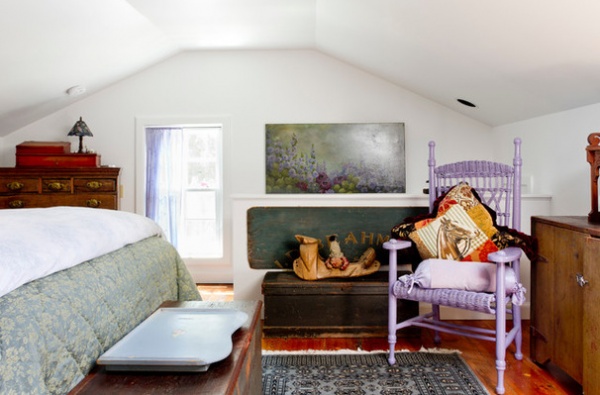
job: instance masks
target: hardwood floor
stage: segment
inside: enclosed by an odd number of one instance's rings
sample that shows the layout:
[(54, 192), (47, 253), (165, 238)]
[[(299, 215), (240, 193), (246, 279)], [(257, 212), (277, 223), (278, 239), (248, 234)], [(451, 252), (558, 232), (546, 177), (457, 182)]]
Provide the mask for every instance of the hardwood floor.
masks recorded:
[[(529, 356), (529, 321), (525, 321), (523, 332), (523, 352), (525, 356), (523, 361), (517, 361), (514, 357), (514, 346), (509, 347), (507, 354), (507, 368), (505, 372), (505, 382), (506, 394), (533, 395), (573, 395), (582, 393), (581, 386), (555, 368), (549, 366), (545, 369), (532, 362)], [(496, 377), (495, 362), (495, 347), (493, 342), (465, 338), (454, 335), (442, 334), (442, 341), (440, 348), (456, 350), (460, 350), (462, 356), (491, 394), (495, 394)], [(289, 351), (308, 350), (326, 350), (361, 349), (367, 351), (387, 350), (387, 339), (382, 337), (375, 338), (263, 338), (262, 343), (263, 350), (285, 350)], [(418, 351), (421, 347), (434, 348), (432, 332), (428, 330), (422, 330), (421, 337), (399, 338), (395, 350), (403, 350)], [(199, 289), (204, 300), (233, 300), (233, 295), (231, 285), (218, 284), (199, 285)], [(489, 328), (493, 327), (493, 320), (477, 321), (477, 325)]]
[(231, 284), (198, 284), (197, 286), (203, 300), (208, 301), (229, 301), (233, 300), (233, 288)]

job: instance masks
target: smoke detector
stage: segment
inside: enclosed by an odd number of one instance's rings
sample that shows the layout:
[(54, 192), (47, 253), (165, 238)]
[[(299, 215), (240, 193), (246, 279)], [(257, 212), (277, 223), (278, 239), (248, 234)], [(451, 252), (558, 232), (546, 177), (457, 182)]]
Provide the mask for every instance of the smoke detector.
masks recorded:
[(78, 85), (74, 85), (76, 86), (71, 87), (65, 91), (70, 96), (78, 96), (86, 92), (86, 88), (84, 86)]

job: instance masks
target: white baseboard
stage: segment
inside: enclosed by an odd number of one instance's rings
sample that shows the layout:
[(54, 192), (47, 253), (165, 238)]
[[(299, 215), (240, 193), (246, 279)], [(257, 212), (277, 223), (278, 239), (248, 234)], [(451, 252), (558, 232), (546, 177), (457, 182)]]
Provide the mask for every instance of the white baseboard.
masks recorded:
[(208, 283), (233, 284), (233, 270), (232, 266), (226, 266), (219, 264), (212, 265), (210, 264), (185, 264), (191, 274), (193, 279), (197, 283)]
[[(491, 320), (495, 317), (492, 315), (453, 308), (450, 308), (442, 306), (440, 311), (442, 320)], [(521, 307), (521, 314), (523, 320), (530, 320), (530, 302), (525, 302)], [(419, 314), (425, 314), (431, 311), (431, 305), (429, 304), (421, 303), (419, 307)]]

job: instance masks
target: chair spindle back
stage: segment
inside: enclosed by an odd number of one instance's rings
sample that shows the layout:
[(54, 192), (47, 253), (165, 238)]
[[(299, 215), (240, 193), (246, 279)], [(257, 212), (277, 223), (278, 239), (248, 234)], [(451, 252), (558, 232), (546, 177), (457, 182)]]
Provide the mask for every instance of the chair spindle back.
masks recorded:
[(477, 161), (465, 161), (453, 163), (436, 167), (435, 154), (435, 144), (432, 140), (429, 144), (429, 186), (430, 190), (429, 199), (430, 212), (432, 210), (435, 199), (463, 180), (476, 190), (483, 202), (496, 212), (498, 225), (508, 226), (520, 230), (521, 177), (522, 158), (520, 152), (521, 139), (515, 138), (514, 142), (515, 148), (513, 166), (501, 163), (481, 160)]

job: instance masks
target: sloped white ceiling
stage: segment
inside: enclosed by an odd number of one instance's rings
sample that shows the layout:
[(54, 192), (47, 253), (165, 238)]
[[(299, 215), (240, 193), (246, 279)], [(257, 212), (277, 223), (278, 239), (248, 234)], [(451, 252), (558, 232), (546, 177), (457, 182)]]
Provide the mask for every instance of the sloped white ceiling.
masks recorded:
[(128, 0), (139, 12), (155, 24), (175, 45), (187, 49), (269, 49), (314, 48), (315, 26), (315, 0), (178, 0), (174, 1), (164, 0)]
[[(0, 55), (0, 136), (8, 134), (89, 94), (184, 50), (197, 49), (284, 49), (313, 48), (384, 78), (416, 93), (492, 126), (499, 125), (600, 102), (600, 3), (596, 0), (526, 0), (257, 0), (22, 0), (0, 2)], [(79, 97), (68, 96), (65, 90), (74, 85), (86, 86), (87, 92)], [(456, 102), (457, 97), (476, 103), (478, 108), (464, 107)]]
[(75, 100), (65, 93), (68, 88), (77, 85), (86, 86), (88, 94), (175, 53), (175, 49), (158, 28), (123, 0), (59, 0), (55, 1), (35, 0), (0, 1), (0, 51), (1, 55), (0, 70), (0, 135), (5, 135), (59, 109)]
[[(571, 2), (560, 0), (412, 0), (390, 1), (382, 0), (364, 1), (326, 0), (318, 2), (317, 35), (316, 42), (319, 49), (385, 78), (432, 100), (460, 111), (487, 124), (495, 126), (594, 103), (600, 102), (600, 2), (581, 0)], [(466, 99), (478, 105), (477, 109), (468, 109), (455, 102), (456, 97)]]

